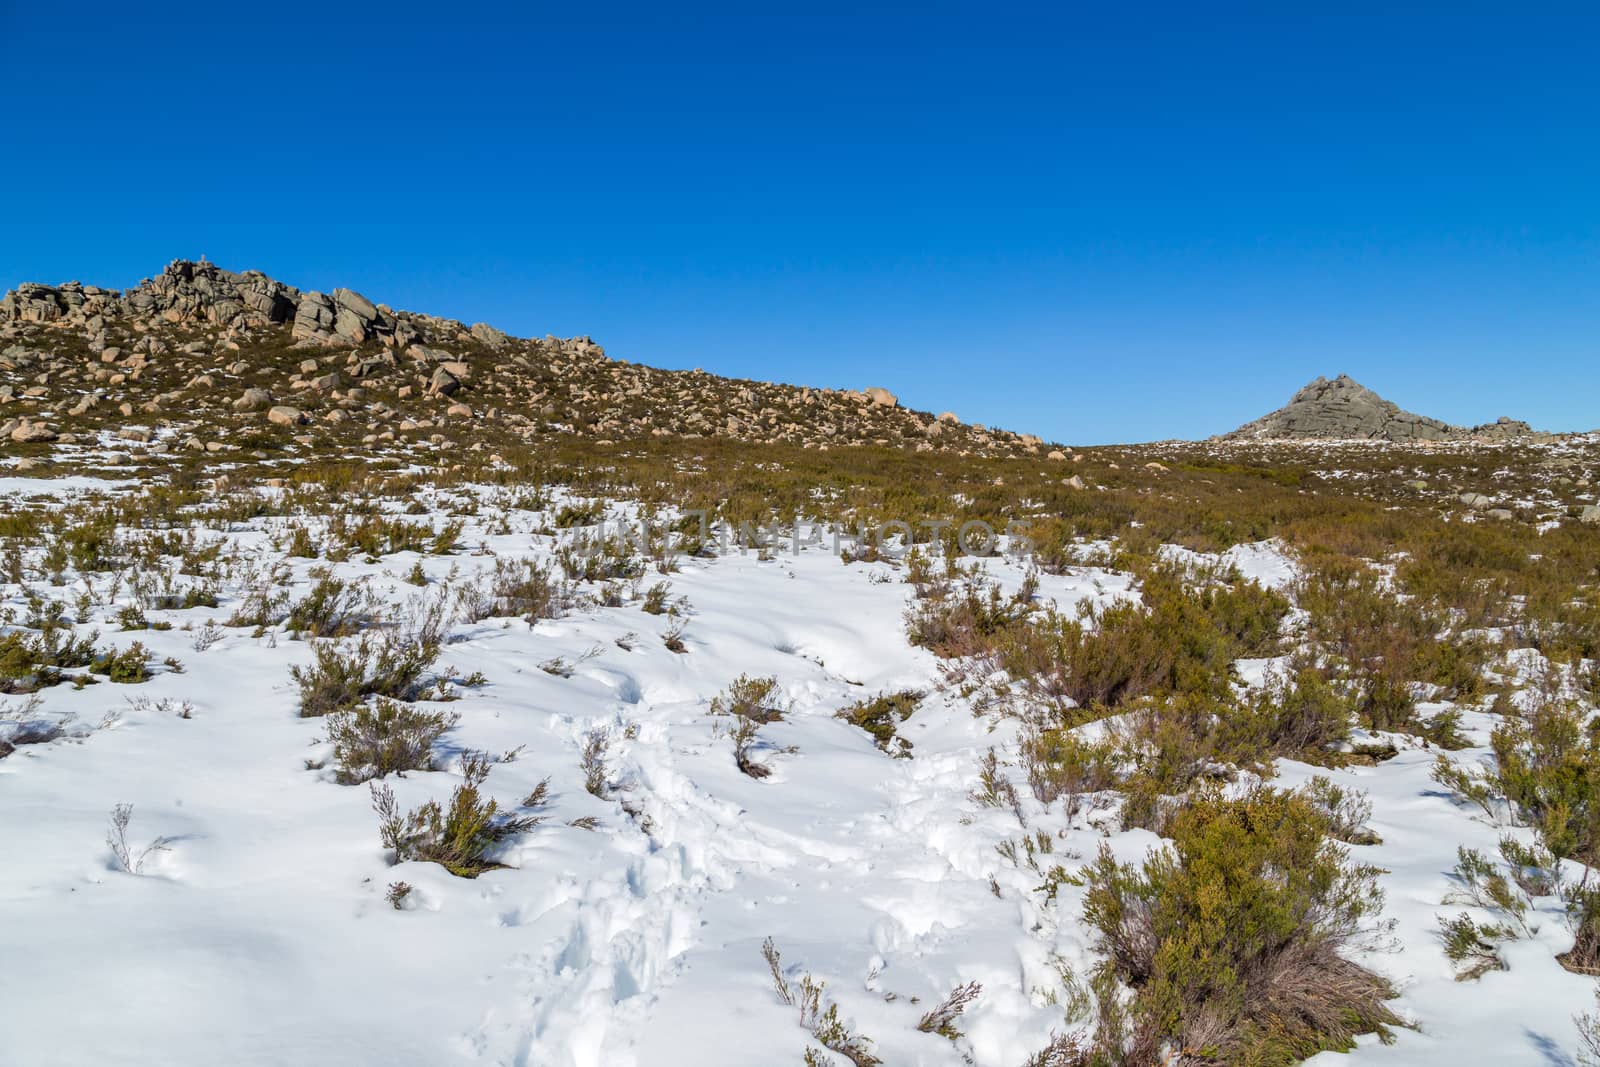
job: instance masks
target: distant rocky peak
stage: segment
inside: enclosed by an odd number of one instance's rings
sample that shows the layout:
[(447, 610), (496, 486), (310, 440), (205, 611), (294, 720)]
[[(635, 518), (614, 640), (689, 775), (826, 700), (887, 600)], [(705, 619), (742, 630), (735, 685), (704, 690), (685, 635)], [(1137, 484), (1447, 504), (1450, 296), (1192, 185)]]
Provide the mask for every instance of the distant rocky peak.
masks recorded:
[(1224, 436), (1229, 439), (1257, 439), (1374, 440), (1406, 443), (1411, 442), (1477, 439), (1505, 439), (1533, 433), (1527, 423), (1502, 417), (1497, 422), (1469, 428), (1457, 426), (1430, 417), (1408, 412), (1343, 373), (1331, 380), (1320, 376), (1296, 392), (1287, 405)]

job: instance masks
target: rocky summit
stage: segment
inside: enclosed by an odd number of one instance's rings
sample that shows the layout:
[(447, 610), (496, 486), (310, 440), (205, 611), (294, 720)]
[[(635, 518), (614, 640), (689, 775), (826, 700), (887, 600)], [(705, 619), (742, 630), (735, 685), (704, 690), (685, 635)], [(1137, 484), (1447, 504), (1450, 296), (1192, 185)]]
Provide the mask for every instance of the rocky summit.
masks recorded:
[(126, 292), (78, 283), (23, 284), (0, 300), (0, 437), (12, 444), (67, 446), (114, 438), (147, 446), (148, 451), (292, 453), (328, 446), (479, 450), (531, 442), (552, 434), (621, 441), (666, 437), (719, 438), (817, 448), (872, 444), (981, 456), (1037, 455), (1065, 458), (1036, 437), (961, 422), (956, 416), (908, 410), (887, 388), (818, 389), (663, 369), (612, 359), (591, 338), (515, 338), (494, 327), (393, 309), (348, 288), (306, 291), (254, 271), (230, 271), (208, 262), (179, 260)]
[(1235, 440), (1290, 440), (1297, 439), (1390, 441), (1399, 443), (1459, 440), (1503, 440), (1535, 435), (1528, 423), (1503, 417), (1493, 423), (1467, 428), (1403, 410), (1345, 374), (1331, 380), (1320, 377), (1298, 391), (1286, 405), (1223, 436)]

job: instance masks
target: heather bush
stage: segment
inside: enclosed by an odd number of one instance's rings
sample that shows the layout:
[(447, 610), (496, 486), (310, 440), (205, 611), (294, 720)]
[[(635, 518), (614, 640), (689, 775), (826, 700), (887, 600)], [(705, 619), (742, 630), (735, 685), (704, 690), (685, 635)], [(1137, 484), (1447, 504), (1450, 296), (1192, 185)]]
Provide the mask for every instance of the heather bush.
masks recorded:
[(233, 614), (225, 624), (230, 627), (251, 627), (259, 630), (276, 625), (283, 620), (290, 595), (288, 591), (280, 588), (275, 580), (269, 579), (258, 583), (246, 593)]
[(900, 758), (910, 758), (913, 746), (910, 740), (897, 734), (897, 727), (910, 717), (925, 694), (918, 690), (903, 690), (884, 694), (857, 702), (837, 712), (836, 716), (867, 732), (881, 751)]
[(593, 525), (602, 521), (605, 516), (605, 503), (601, 501), (587, 501), (565, 504), (559, 509), (553, 519), (553, 525), (558, 529), (567, 529)]
[(608, 791), (606, 760), (611, 740), (609, 728), (602, 726), (597, 726), (586, 731), (580, 757), (580, 766), (584, 774), (585, 790), (597, 798), (605, 799)]
[(1368, 825), (1373, 808), (1370, 798), (1360, 790), (1337, 785), (1326, 777), (1315, 776), (1302, 788), (1299, 793), (1321, 813), (1326, 823), (1328, 835), (1338, 841), (1351, 845), (1371, 845), (1380, 843), (1381, 839)]
[(1235, 762), (1258, 767), (1269, 767), (1273, 759), (1283, 757), (1316, 763), (1336, 762), (1338, 746), (1349, 739), (1354, 708), (1317, 670), (1303, 668), (1290, 675), (1271, 677), (1264, 686), (1235, 700), (1220, 703), (1218, 750)]
[(326, 721), (327, 738), (333, 745), (338, 779), (344, 784), (355, 784), (390, 774), (433, 769), (433, 745), (460, 720), (457, 714), (428, 710), (378, 696), (373, 701), (358, 703), (351, 709), (328, 714)]
[[(1061, 796), (1073, 798), (1113, 788), (1122, 781), (1121, 771), (1126, 761), (1115, 739), (1086, 740), (1070, 729), (1060, 728), (1031, 729), (1023, 738), (1019, 753), (1028, 782), (1037, 799), (1048, 805)], [(1075, 810), (1075, 803), (1069, 803), (1069, 810)]]
[(147, 681), (151, 676), (149, 669), (149, 651), (139, 642), (135, 641), (126, 649), (119, 651), (113, 648), (100, 653), (89, 662), (89, 670), (93, 673), (106, 675), (110, 682), (122, 684), (137, 684)]
[(1558, 955), (1557, 960), (1564, 968), (1575, 973), (1600, 976), (1600, 887), (1591, 886), (1585, 880), (1565, 887), (1562, 894), (1567, 914), (1567, 922), (1575, 940), (1572, 948)]
[(1472, 981), (1493, 970), (1504, 970), (1506, 965), (1498, 946), (1515, 936), (1514, 931), (1502, 924), (1476, 922), (1471, 916), (1462, 913), (1454, 916), (1440, 916), (1439, 938), (1446, 957), (1454, 965), (1457, 981)]
[(1536, 828), (1543, 846), (1557, 858), (1575, 858), (1593, 866), (1600, 825), (1600, 741), (1587, 724), (1587, 713), (1575, 704), (1563, 701), (1544, 701), (1524, 718), (1507, 716), (1492, 735), (1491, 744), (1497, 761), (1490, 788), (1506, 798), (1519, 820)]
[(997, 586), (970, 578), (962, 583), (958, 591), (948, 591), (943, 595), (917, 599), (907, 610), (906, 623), (909, 640), (913, 645), (926, 648), (942, 657), (951, 658), (975, 655), (990, 650), (996, 637), (1018, 624), (1031, 610), (1026, 603), (1004, 597)]
[(1575, 1015), (1573, 1021), (1578, 1030), (1583, 1047), (1579, 1055), (1579, 1067), (1600, 1067), (1600, 986), (1595, 990), (1596, 1008), (1595, 1013), (1582, 1013)]
[(1029, 625), (1011, 627), (996, 643), (996, 664), (1010, 674), (1028, 704), (1048, 709), (1058, 721), (1069, 724), (1090, 720), (1143, 697), (1177, 693), (1223, 697), (1229, 692), (1229, 665), (1240, 657), (1272, 654), (1278, 647), (1278, 631), (1290, 605), (1281, 595), (1235, 577), (1229, 583), (1204, 572), (1192, 573), (1168, 564), (1141, 566), (1141, 600), (1120, 601), (1104, 607), (1083, 606), (1076, 619), (1051, 611)]
[(1171, 844), (1151, 852), (1142, 866), (1119, 864), (1107, 849), (1083, 872), (1088, 887), (1084, 913), (1108, 958), (1107, 969), (1134, 990), (1122, 1061), (1131, 1063), (1180, 1062), (1195, 1064), (1289, 1065), (1324, 1050), (1349, 1050), (1358, 1033), (1386, 1030), (1400, 1021), (1383, 1001), (1395, 994), (1385, 980), (1345, 957), (1382, 904), (1374, 869), (1350, 863), (1344, 848), (1326, 839), (1326, 818), (1303, 796), (1263, 787), (1235, 799), (1209, 792), (1192, 800), (1170, 819)]
[(496, 559), (489, 592), (491, 603), (485, 615), (519, 616), (529, 621), (558, 617), (564, 612), (567, 596), (566, 591), (553, 579), (550, 567), (531, 559)]
[(555, 550), (555, 558), (569, 581), (600, 582), (637, 579), (645, 573), (645, 560), (636, 553), (636, 547), (622, 536), (581, 534)]
[(1369, 729), (1419, 732), (1422, 726), (1415, 721), (1415, 682), (1437, 685), (1453, 698), (1464, 699), (1475, 695), (1482, 687), (1482, 673), (1492, 650), (1483, 638), (1465, 636), (1450, 612), (1416, 597), (1404, 597), (1387, 586), (1381, 574), (1361, 561), (1341, 557), (1310, 557), (1294, 589), (1296, 601), (1308, 614), (1308, 636), (1342, 663), (1356, 697), (1357, 716)]
[(469, 752), (463, 755), (462, 782), (455, 789), (447, 808), (432, 800), (409, 812), (401, 812), (391, 787), (371, 784), (373, 804), (380, 821), (380, 840), (393, 854), (395, 862), (417, 861), (438, 863), (454, 875), (470, 878), (504, 865), (493, 860), (494, 851), (505, 841), (538, 826), (544, 819), (539, 815), (506, 815), (493, 798), (485, 798), (481, 790), (491, 767), (491, 759), (483, 753)]
[(734, 745), (735, 762), (740, 771), (752, 778), (763, 779), (771, 775), (771, 768), (757, 760), (754, 754), (761, 741), (758, 733), (762, 725), (783, 720), (788, 705), (782, 700), (776, 679), (771, 677), (751, 677), (742, 675), (710, 702), (709, 715), (733, 719), (727, 731)]
[[(763, 943), (762, 952), (769, 968), (776, 994), (783, 1004), (797, 1008), (800, 1024), (820, 1045), (847, 1060), (855, 1067), (876, 1067), (884, 1062), (871, 1052), (873, 1041), (853, 1031), (840, 1017), (837, 1005), (826, 997), (826, 983), (804, 973), (797, 982), (788, 978), (773, 940), (769, 937)], [(824, 1062), (811, 1049), (806, 1049), (805, 1064), (820, 1067)], [(950, 1017), (951, 1023), (965, 1006), (964, 1000)]]
[(113, 807), (110, 816), (110, 827), (107, 834), (106, 843), (111, 853), (115, 868), (127, 874), (140, 875), (151, 856), (160, 853), (170, 851), (170, 838), (158, 837), (141, 848), (136, 849), (127, 841), (127, 832), (131, 822), (133, 808), (131, 804), (119, 803)]
[(312, 644), (314, 662), (310, 667), (291, 667), (291, 674), (300, 691), (302, 717), (322, 716), (351, 707), (372, 695), (401, 700), (414, 700), (421, 692), (424, 675), (438, 657), (443, 641), (442, 613), (436, 608), (429, 608), (405, 624), (362, 633), (354, 642), (319, 641)]
[(1020, 754), (1033, 792), (1043, 802), (1111, 789), (1123, 791), (1122, 824), (1160, 830), (1164, 817), (1185, 793), (1201, 782), (1233, 778), (1236, 765), (1271, 775), (1273, 761), (1281, 756), (1336, 764), (1341, 757), (1331, 747), (1348, 736), (1350, 708), (1316, 672), (1306, 670), (1241, 696), (1203, 691), (1144, 698), (1132, 704), (1093, 741), (1083, 739), (1067, 728), (1036, 725), (1024, 735)]
[(96, 633), (80, 639), (62, 628), (48, 628), (36, 634), (14, 629), (0, 637), (0, 693), (9, 694), (29, 693), (58, 684), (63, 680), (62, 669), (89, 667), (98, 659), (94, 644)]
[(360, 629), (371, 622), (370, 596), (365, 596), (360, 588), (324, 572), (305, 597), (291, 607), (285, 623), (290, 630), (320, 638), (344, 636)]

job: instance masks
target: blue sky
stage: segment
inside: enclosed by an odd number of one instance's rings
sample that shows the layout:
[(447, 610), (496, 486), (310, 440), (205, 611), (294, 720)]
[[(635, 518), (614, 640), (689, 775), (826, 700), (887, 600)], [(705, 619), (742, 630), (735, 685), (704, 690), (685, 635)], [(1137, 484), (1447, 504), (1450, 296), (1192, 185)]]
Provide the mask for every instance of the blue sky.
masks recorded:
[(1083, 444), (1219, 433), (1282, 403), (1306, 379), (1347, 372), (1410, 409), (1464, 423), (1510, 414), (1552, 429), (1600, 428), (1600, 17), (1593, 6), (1343, 5), (1337, 14), (1308, 14), (1284, 5), (807, 5), (772, 14), (764, 5), (528, 5), (510, 15), (487, 5), (78, 5), (66, 10), (0, 0), (5, 131), (0, 136), (0, 288), (28, 279), (130, 286), (180, 255), (259, 269), (308, 289), (347, 285), (383, 302), (532, 334), (591, 334), (617, 358), (823, 386), (888, 386), (910, 405)]

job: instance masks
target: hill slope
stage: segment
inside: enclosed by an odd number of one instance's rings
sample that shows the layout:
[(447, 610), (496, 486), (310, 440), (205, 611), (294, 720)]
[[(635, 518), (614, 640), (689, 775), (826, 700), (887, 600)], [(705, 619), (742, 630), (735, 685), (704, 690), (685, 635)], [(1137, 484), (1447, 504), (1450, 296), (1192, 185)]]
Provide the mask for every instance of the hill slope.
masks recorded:
[(979, 455), (1040, 453), (1040, 439), (903, 408), (887, 389), (814, 389), (613, 361), (589, 337), (518, 339), (492, 327), (391, 309), (350, 290), (303, 291), (253, 271), (233, 272), (206, 262), (179, 261), (127, 292), (82, 285), (23, 285), (0, 300), (0, 434), (18, 443), (79, 443), (105, 433), (164, 449), (293, 451), (326, 444), (487, 448), (556, 433), (622, 440), (667, 436), (728, 438), (820, 448), (866, 443)]

